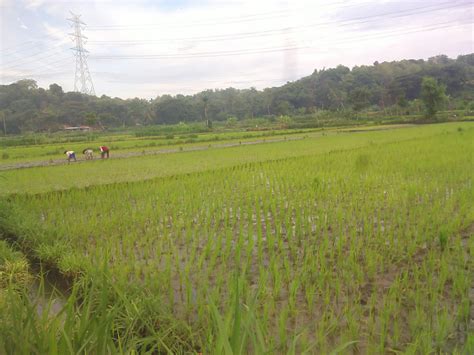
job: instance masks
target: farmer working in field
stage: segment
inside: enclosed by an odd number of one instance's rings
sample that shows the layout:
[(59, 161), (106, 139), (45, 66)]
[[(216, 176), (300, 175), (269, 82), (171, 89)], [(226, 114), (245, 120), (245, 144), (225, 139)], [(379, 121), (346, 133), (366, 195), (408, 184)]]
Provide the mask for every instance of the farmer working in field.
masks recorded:
[(87, 149), (83, 150), (83, 154), (85, 155), (85, 159), (88, 160), (92, 160), (93, 158), (93, 150), (90, 148), (85, 148)]
[(102, 159), (106, 156), (108, 159), (109, 157), (109, 148), (105, 146), (100, 146), (99, 149), (101, 153), (101, 157)]
[(64, 154), (66, 154), (68, 162), (69, 164), (72, 159), (77, 162), (75, 152), (73, 151), (64, 151)]

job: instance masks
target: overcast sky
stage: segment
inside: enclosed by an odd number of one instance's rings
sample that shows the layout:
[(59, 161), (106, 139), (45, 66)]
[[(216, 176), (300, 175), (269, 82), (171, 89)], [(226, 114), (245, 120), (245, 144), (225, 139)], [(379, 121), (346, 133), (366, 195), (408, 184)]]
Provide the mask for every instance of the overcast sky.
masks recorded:
[(165, 94), (190, 94), (206, 89), (233, 87), (240, 88), (277, 86), (310, 74), (316, 69), (334, 67), (340, 64), (351, 66), (392, 60), (428, 58), (442, 53), (452, 57), (473, 52), (473, 0), (379, 1), (298, 0), (278, 1), (256, 0), (195, 1), (189, 0), (128, 0), (51, 1), (47, 0), (0, 0), (0, 84), (7, 84), (25, 78), (34, 78), (43, 88), (57, 82), (66, 92), (74, 89), (75, 60), (72, 49), (70, 11), (80, 15), (86, 25), (82, 33), (88, 38), (85, 47), (89, 52), (88, 63), (97, 95), (151, 98)]

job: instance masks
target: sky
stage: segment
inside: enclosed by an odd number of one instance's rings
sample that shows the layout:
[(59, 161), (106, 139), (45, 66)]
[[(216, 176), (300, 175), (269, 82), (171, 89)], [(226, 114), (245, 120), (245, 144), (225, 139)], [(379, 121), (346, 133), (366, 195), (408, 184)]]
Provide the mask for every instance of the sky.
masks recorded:
[(23, 79), (35, 79), (42, 88), (56, 82), (66, 91), (74, 90), (76, 61), (71, 23), (72, 13), (80, 16), (88, 66), (96, 94), (125, 98), (139, 97), (149, 99), (166, 94), (192, 94), (206, 89), (243, 88), (260, 88), (279, 86), (325, 68), (335, 67), (340, 64), (350, 67), (378, 62), (406, 59), (424, 59), (441, 54), (454, 58), (460, 55), (474, 52), (473, 26), (474, 0), (385, 0), (381, 1), (297, 0), (274, 1), (266, 0), (214, 0), (202, 1), (180, 0), (85, 0), (0, 0), (0, 84), (7, 84)]

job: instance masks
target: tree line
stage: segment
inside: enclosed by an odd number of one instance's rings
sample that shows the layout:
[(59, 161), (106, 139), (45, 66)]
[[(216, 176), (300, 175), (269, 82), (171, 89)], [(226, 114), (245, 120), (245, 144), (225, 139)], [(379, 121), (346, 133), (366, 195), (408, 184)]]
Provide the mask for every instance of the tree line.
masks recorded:
[[(33, 79), (21, 80), (8, 85), (0, 85), (0, 114), (4, 131), (8, 133), (22, 133), (32, 131), (49, 131), (61, 129), (65, 125), (84, 125), (110, 127), (161, 124), (173, 124), (181, 122), (239, 120), (257, 117), (268, 117), (286, 115), (311, 115), (323, 110), (330, 112), (390, 111), (400, 114), (409, 113), (415, 109), (420, 110), (420, 101), (427, 103), (434, 99), (433, 107), (439, 108), (441, 101), (446, 101), (450, 109), (465, 109), (474, 103), (474, 53), (451, 59), (443, 54), (426, 60), (406, 60), (377, 63), (350, 68), (340, 65), (335, 68), (316, 70), (310, 75), (278, 87), (267, 88), (263, 90), (229, 88), (203, 91), (193, 95), (163, 95), (151, 100), (137, 98), (129, 99), (112, 98), (105, 95), (99, 97), (64, 91), (58, 84), (51, 84), (48, 89), (40, 88)], [(438, 99), (425, 96), (431, 91)], [(425, 90), (422, 84), (425, 79)]]

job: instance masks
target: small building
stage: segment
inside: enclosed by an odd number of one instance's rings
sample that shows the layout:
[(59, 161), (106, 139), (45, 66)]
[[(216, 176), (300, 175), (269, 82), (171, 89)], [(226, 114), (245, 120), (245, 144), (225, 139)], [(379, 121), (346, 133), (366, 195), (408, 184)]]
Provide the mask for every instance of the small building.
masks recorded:
[(90, 131), (91, 129), (91, 127), (82, 125), (80, 126), (64, 126), (64, 131)]

